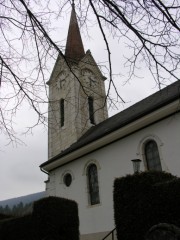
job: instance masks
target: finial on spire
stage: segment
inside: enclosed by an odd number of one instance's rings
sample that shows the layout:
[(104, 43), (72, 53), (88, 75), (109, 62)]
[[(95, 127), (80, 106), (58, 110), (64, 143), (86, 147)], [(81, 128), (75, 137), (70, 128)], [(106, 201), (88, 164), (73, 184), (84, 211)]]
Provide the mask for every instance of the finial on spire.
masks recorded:
[(65, 55), (65, 56), (67, 59), (68, 60), (76, 61), (81, 59), (85, 54), (83, 45), (82, 41), (78, 24), (76, 16), (75, 9), (74, 0), (72, 2), (72, 8), (70, 21), (67, 40), (66, 44)]

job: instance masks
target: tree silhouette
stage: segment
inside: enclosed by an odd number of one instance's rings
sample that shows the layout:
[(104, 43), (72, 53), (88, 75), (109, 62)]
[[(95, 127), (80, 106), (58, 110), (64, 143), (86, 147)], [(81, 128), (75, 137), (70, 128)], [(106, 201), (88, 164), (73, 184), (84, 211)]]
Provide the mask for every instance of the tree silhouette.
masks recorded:
[[(48, 101), (48, 96), (45, 82), (47, 81), (50, 75), (50, 63), (56, 59), (58, 55), (64, 56), (64, 46), (55, 42), (51, 36), (53, 18), (62, 22), (62, 15), (66, 13), (71, 7), (72, 1), (68, 0), (61, 1), (55, 6), (55, 1), (44, 1), (10, 0), (2, 0), (0, 3), (0, 31), (1, 37), (0, 70), (0, 99), (1, 103), (0, 114), (0, 131), (6, 134), (10, 141), (18, 141), (14, 128), (13, 122), (17, 112), (25, 101), (38, 115), (37, 121), (32, 127), (41, 124), (47, 125), (46, 105)], [(125, 63), (129, 70), (127, 81), (135, 76), (138, 68), (142, 62), (146, 65), (160, 89), (167, 79), (172, 81), (179, 80), (180, 54), (180, 40), (179, 36), (180, 28), (180, 7), (179, 0), (168, 1), (156, 0), (139, 0), (135, 1), (129, 0), (101, 0), (97, 1), (89, 0), (77, 0), (72, 2), (74, 2), (78, 18), (81, 25), (88, 31), (89, 23), (97, 24), (102, 35), (107, 49), (107, 55), (109, 75), (109, 84), (107, 92), (107, 98), (112, 87), (115, 89), (118, 101), (123, 101), (117, 90), (113, 80), (113, 68), (111, 60), (111, 48), (108, 39), (109, 34), (120, 41), (125, 39), (126, 43), (131, 50), (132, 55), (126, 57)]]
[(0, 207), (0, 214), (2, 214), (12, 216), (22, 216), (28, 214), (32, 212), (33, 204), (33, 202), (28, 203), (24, 204), (22, 203), (24, 202), (18, 202), (20, 203), (16, 204), (11, 207), (10, 208), (7, 204), (5, 207), (1, 206)]

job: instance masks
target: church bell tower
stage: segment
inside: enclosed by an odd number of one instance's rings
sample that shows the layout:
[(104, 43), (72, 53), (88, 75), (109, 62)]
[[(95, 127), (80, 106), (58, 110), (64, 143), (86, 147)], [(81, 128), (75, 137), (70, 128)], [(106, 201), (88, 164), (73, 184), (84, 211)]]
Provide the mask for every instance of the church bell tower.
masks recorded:
[(73, 3), (65, 51), (65, 58), (59, 55), (56, 62), (49, 81), (48, 80), (49, 90), (48, 137), (48, 158), (50, 159), (63, 151), (69, 147), (74, 143), (78, 141), (79, 138), (91, 128), (108, 118), (107, 109), (105, 88), (104, 84), (105, 78), (100, 71), (89, 50), (85, 53), (76, 16), (75, 9)]

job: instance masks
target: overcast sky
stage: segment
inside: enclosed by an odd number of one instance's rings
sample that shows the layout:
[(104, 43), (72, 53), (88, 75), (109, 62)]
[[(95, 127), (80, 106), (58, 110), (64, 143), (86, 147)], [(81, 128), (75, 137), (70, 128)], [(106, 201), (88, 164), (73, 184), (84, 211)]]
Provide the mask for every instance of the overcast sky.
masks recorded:
[[(42, 173), (39, 168), (40, 164), (47, 160), (47, 130), (40, 126), (34, 129), (32, 135), (20, 135), (24, 131), (24, 127), (28, 126), (35, 119), (35, 114), (33, 113), (24, 105), (23, 109), (18, 114), (16, 118), (16, 128), (20, 137), (24, 144), (16, 146), (12, 144), (7, 145), (7, 140), (5, 136), (1, 135), (0, 138), (0, 200), (2, 200), (25, 195), (45, 190), (45, 186), (44, 182), (47, 178), (46, 174)], [(116, 105), (118, 109), (110, 109), (109, 114), (110, 116), (124, 109), (158, 90), (157, 86), (146, 69), (144, 68), (143, 63), (140, 67), (141, 78), (136, 78), (125, 84), (125, 82), (127, 71), (122, 64), (124, 60), (123, 56), (128, 54), (129, 50), (125, 48), (125, 44), (119, 43), (110, 39), (110, 44), (112, 56), (113, 57), (112, 61), (114, 72), (124, 74), (121, 76), (117, 76), (115, 80), (116, 85), (121, 96), (127, 102), (124, 104), (120, 103)], [(86, 50), (90, 49), (93, 56), (97, 62), (101, 62), (105, 61), (106, 53), (102, 38), (95, 28), (94, 28), (89, 31), (91, 39), (82, 34), (83, 42)], [(55, 24), (60, 27), (56, 33), (56, 39), (63, 40), (67, 34), (68, 29), (67, 26), (67, 22), (69, 22), (70, 15), (62, 21)], [(111, 92), (111, 97), (116, 97), (113, 90)]]

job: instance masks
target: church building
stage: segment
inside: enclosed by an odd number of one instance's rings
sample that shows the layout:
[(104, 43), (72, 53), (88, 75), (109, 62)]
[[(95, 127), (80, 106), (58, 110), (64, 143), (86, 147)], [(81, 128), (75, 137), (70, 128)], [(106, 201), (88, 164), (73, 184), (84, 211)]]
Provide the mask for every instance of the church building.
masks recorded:
[(114, 179), (125, 175), (134, 173), (132, 160), (137, 159), (141, 161), (140, 166), (140, 171), (156, 170), (169, 172), (180, 177), (180, 81), (175, 82), (163, 89), (137, 103), (125, 110), (109, 118), (108, 118), (105, 87), (104, 82), (106, 79), (101, 72), (89, 50), (85, 52), (82, 41), (75, 12), (74, 5), (72, 9), (65, 51), (65, 58), (59, 55), (56, 62), (50, 78), (48, 82), (49, 90), (48, 144), (48, 160), (40, 165), (41, 170), (48, 174), (48, 179), (46, 182), (46, 187), (47, 195), (53, 196), (57, 196), (75, 200), (78, 204), (79, 211), (80, 229), (81, 240), (99, 240), (106, 236), (114, 227), (113, 194), (113, 189)]

